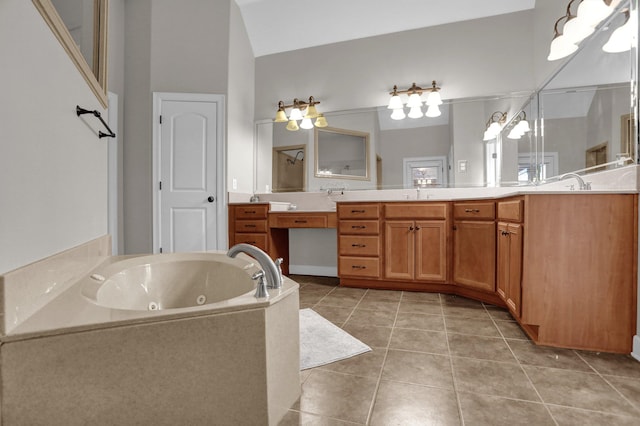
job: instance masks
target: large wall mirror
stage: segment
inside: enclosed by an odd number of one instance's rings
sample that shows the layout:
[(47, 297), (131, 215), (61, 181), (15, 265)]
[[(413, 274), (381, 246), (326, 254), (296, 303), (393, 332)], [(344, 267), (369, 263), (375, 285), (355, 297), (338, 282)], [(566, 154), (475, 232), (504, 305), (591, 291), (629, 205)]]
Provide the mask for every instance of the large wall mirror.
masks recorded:
[(350, 130), (326, 127), (328, 128), (315, 128), (314, 142), (315, 150), (315, 177), (322, 178), (369, 180), (369, 133)]
[[(636, 87), (638, 58), (636, 47), (621, 53), (606, 53), (602, 48), (613, 32), (625, 22), (624, 10), (632, 6), (629, 0), (617, 3), (615, 12), (601, 24), (593, 35), (582, 42), (578, 51), (559, 63), (557, 72), (537, 91), (476, 98), (445, 99), (440, 108), (443, 114), (435, 118), (392, 120), (386, 105), (382, 106), (324, 113), (330, 126), (370, 134), (370, 152), (367, 158), (373, 166), (369, 168), (371, 179), (367, 181), (336, 180), (335, 185), (351, 189), (393, 189), (423, 187), (467, 187), (537, 185), (556, 178), (567, 172), (593, 172), (638, 163), (637, 144), (638, 140)], [(256, 190), (272, 184), (271, 161), (261, 162), (263, 151), (267, 159), (273, 146), (300, 144), (307, 146), (309, 156), (313, 155), (314, 138), (312, 130), (286, 131), (284, 124), (265, 120), (257, 123)], [(330, 189), (328, 182), (308, 171), (307, 191)], [(484, 133), (492, 117), (499, 117), (502, 131), (487, 140)], [(526, 121), (531, 130), (517, 136), (511, 132), (518, 123)]]
[(108, 0), (32, 0), (34, 4), (66, 51), (100, 102), (103, 107), (107, 108), (107, 26)]
[(541, 118), (540, 147), (541, 156), (539, 178), (545, 180), (564, 173), (577, 171), (587, 173), (618, 167), (625, 164), (635, 164), (637, 157), (637, 135), (635, 110), (636, 100), (634, 96), (637, 67), (637, 55), (636, 48), (622, 52), (613, 53), (602, 50), (612, 33), (626, 22), (625, 12), (632, 4), (628, 1), (622, 1), (611, 16), (606, 20), (574, 56), (547, 82), (539, 93), (539, 113)]

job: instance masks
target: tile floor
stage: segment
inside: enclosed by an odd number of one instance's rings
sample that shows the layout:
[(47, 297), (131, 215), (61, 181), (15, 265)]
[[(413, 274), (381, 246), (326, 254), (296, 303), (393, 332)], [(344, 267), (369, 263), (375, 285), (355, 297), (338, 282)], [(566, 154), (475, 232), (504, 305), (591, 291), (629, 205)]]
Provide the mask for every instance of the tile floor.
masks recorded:
[(280, 425), (521, 425), (535, 426), (550, 425), (640, 425), (640, 363), (628, 356), (540, 347), (532, 344), (506, 310), (456, 296), (408, 292), (358, 289), (337, 287), (337, 279), (305, 276), (292, 276), (300, 285), (300, 307), (312, 309), (372, 347), (373, 352), (301, 372), (302, 394)]

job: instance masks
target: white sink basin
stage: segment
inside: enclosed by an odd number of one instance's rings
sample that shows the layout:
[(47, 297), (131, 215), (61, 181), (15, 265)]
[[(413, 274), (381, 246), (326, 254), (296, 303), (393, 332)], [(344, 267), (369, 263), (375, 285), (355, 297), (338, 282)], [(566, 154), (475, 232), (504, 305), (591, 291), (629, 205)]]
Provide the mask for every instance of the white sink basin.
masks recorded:
[(268, 209), (271, 211), (288, 211), (290, 206), (291, 206), (291, 203), (287, 202), (278, 202), (270, 201), (269, 204), (270, 208)]

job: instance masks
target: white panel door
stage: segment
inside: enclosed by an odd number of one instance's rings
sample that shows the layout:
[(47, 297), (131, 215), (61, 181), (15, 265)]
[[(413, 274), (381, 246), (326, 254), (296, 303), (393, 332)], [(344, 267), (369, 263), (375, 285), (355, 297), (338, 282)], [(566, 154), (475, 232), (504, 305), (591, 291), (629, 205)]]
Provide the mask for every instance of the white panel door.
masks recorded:
[(216, 249), (217, 229), (216, 204), (218, 200), (216, 189), (216, 173), (217, 116), (218, 103), (212, 102), (163, 100), (161, 104), (159, 196), (160, 248), (162, 252), (175, 252), (200, 251)]

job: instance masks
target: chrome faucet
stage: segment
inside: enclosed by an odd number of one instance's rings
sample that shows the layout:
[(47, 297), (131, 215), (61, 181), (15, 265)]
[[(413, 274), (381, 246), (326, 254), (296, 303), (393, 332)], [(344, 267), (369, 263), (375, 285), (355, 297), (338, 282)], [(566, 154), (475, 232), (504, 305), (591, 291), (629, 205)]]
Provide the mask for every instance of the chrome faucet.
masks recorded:
[(575, 178), (577, 181), (579, 186), (579, 190), (590, 190), (591, 188), (591, 182), (585, 182), (578, 174), (574, 173), (566, 173), (559, 177), (560, 182), (561, 181), (570, 178)]
[(258, 248), (248, 244), (243, 243), (235, 245), (228, 250), (227, 256), (234, 258), (241, 252), (249, 255), (258, 261), (264, 273), (267, 284), (267, 288), (276, 289), (281, 288), (283, 279), (278, 267), (270, 257), (265, 252)]

